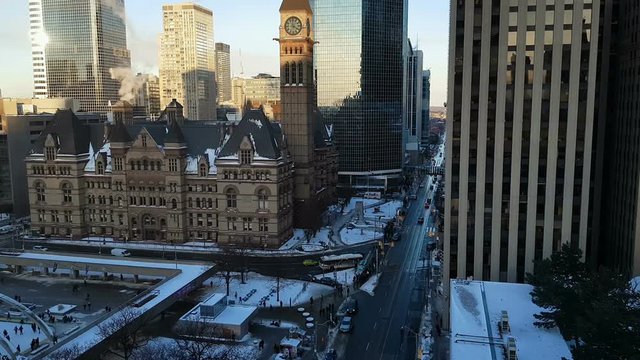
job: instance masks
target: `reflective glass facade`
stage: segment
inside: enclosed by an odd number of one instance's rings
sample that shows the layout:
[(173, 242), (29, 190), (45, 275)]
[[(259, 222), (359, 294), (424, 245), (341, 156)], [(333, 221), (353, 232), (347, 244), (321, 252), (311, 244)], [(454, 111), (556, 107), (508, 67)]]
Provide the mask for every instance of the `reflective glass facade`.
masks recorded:
[(488, 0), (468, 1), (452, 1), (447, 136), (445, 239), (445, 275), (451, 278), (473, 277), (482, 280), (522, 282), (526, 272), (532, 272), (534, 260), (548, 257), (564, 243), (572, 243), (590, 257), (590, 241), (593, 174), (592, 165), (599, 96), (598, 92), (602, 21), (600, 0)]
[(111, 78), (109, 70), (113, 68), (130, 67), (130, 55), (127, 49), (124, 4), (124, 0), (31, 0), (29, 4), (34, 68), (34, 94), (39, 97), (67, 97), (80, 100), (81, 110), (107, 112), (109, 100), (115, 102), (121, 98), (118, 94), (120, 82)]
[(334, 132), (339, 154), (339, 173), (343, 184), (350, 181), (349, 176), (399, 173), (402, 165), (403, 48), (406, 40), (406, 0), (312, 0), (316, 44), (314, 55), (314, 64), (317, 87), (317, 103), (326, 121), (334, 124)]

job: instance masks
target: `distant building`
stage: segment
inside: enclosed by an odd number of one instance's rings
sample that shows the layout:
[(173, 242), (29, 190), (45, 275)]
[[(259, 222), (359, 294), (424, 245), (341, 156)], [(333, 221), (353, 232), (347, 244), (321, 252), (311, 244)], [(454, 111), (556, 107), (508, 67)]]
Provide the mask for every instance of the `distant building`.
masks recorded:
[(167, 106), (174, 98), (184, 105), (185, 117), (190, 119), (207, 120), (216, 120), (216, 72), (214, 37), (214, 20), (212, 11), (193, 3), (171, 5), (163, 5), (163, 31), (160, 37), (160, 64), (159, 69), (161, 106)]
[(450, 360), (493, 360), (497, 359), (514, 360), (559, 359), (572, 359), (571, 351), (557, 327), (548, 329), (534, 325), (534, 315), (544, 310), (533, 303), (530, 296), (533, 286), (526, 284), (521, 284), (458, 280), (451, 280), (451, 300), (450, 311), (451, 317)]
[(143, 107), (147, 118), (157, 118), (160, 114), (161, 105), (160, 100), (159, 78), (151, 74), (139, 74), (136, 75), (139, 85), (134, 94), (133, 105)]
[[(27, 176), (24, 160), (30, 150), (33, 143), (44, 129), (52, 122), (53, 114), (59, 109), (72, 109), (77, 111), (79, 107), (79, 101), (71, 99), (0, 99), (0, 213), (12, 213), (18, 217), (29, 216), (29, 210)], [(103, 118), (97, 113), (77, 113), (81, 123), (96, 123), (101, 122)]]
[(421, 128), (422, 134), (421, 132), (420, 145), (421, 149), (426, 149), (429, 143), (430, 129), (430, 78), (431, 74), (430, 70), (424, 70), (422, 73), (422, 109), (421, 120), (422, 124)]
[(227, 296), (222, 293), (214, 293), (193, 308), (179, 319), (178, 324), (186, 326), (197, 326), (202, 323), (210, 324), (210, 328), (216, 333), (210, 335), (220, 338), (231, 339), (242, 339), (249, 331), (249, 326), (259, 310), (256, 306), (242, 305), (237, 305), (229, 302)]
[(50, 124), (34, 143), (26, 160), (32, 229), (44, 235), (78, 238), (93, 234), (125, 240), (146, 241), (208, 241), (238, 247), (277, 248), (293, 235), (293, 167), (280, 126), (267, 120), (262, 110), (249, 110), (237, 125), (228, 125), (222, 122), (211, 124), (185, 121), (180, 104), (174, 100), (163, 112), (159, 121), (139, 123), (132, 120), (132, 106), (122, 101), (113, 105), (114, 124), (82, 124), (78, 115), (66, 110), (58, 111)]
[(317, 103), (324, 120), (333, 125), (339, 156), (339, 182), (341, 188), (361, 189), (372, 188), (383, 190), (398, 186), (402, 176), (403, 161), (402, 136), (403, 120), (404, 59), (407, 43), (408, 0), (348, 0), (336, 1), (312, 0), (314, 35), (314, 73), (317, 90)]
[(413, 48), (410, 41), (407, 39), (407, 46), (405, 76), (405, 95), (403, 115), (403, 132), (404, 166), (410, 168), (423, 164), (424, 161), (421, 144), (423, 131), (422, 110), (423, 106), (423, 55), (422, 51)]
[(267, 74), (258, 74), (257, 76), (250, 78), (233, 78), (232, 82), (233, 94), (233, 103), (242, 108), (248, 100), (255, 104), (270, 104), (279, 102), (281, 97), (280, 84), (280, 78)]
[(232, 100), (231, 79), (230, 45), (221, 43), (215, 43), (216, 59), (216, 73), (218, 97), (218, 104)]
[(34, 98), (61, 97), (78, 99), (82, 111), (95, 111), (107, 113), (109, 101), (115, 102), (119, 100), (120, 81), (111, 78), (110, 68), (131, 68), (129, 49), (127, 50), (124, 0), (87, 0), (79, 1), (57, 0), (31, 0), (29, 4), (30, 33), (32, 50)]

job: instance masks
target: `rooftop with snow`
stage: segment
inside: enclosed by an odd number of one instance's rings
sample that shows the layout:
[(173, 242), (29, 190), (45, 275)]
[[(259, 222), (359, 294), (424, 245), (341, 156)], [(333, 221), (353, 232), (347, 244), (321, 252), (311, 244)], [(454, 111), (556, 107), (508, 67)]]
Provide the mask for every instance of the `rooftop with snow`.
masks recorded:
[[(509, 338), (515, 339), (515, 349), (518, 360), (553, 359), (572, 358), (571, 351), (557, 328), (548, 329), (535, 327), (533, 315), (543, 310), (532, 302), (530, 293), (534, 287), (527, 284), (458, 280), (451, 280), (451, 300), (450, 304), (451, 324), (451, 360), (473, 359), (478, 360), (488, 360), (507, 359), (505, 355), (508, 349), (507, 343)], [(508, 328), (504, 325), (507, 319)]]

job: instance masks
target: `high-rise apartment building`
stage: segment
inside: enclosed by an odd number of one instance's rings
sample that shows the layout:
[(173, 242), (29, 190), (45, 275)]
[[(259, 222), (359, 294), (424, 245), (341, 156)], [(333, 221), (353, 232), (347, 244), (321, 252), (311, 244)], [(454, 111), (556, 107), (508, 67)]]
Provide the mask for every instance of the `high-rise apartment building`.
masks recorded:
[(109, 68), (130, 68), (130, 55), (127, 49), (124, 0), (29, 0), (29, 6), (33, 69), (34, 97), (40, 98), (55, 97), (65, 97), (79, 100), (82, 110), (104, 112), (108, 111), (108, 102), (119, 100), (120, 81), (111, 78)]
[(430, 133), (430, 78), (431, 74), (430, 70), (424, 70), (422, 74), (422, 111), (421, 118), (422, 126), (421, 131), (422, 129), (420, 144), (423, 149), (427, 147)]
[(403, 118), (403, 132), (404, 166), (416, 166), (421, 164), (423, 160), (421, 149), (422, 131), (423, 124), (422, 120), (423, 80), (423, 54), (421, 50), (414, 49), (408, 39), (406, 59), (405, 80), (405, 94)]
[(594, 246), (598, 251), (599, 263), (632, 276), (640, 276), (640, 163), (637, 158), (640, 154), (640, 113), (638, 109), (638, 96), (637, 87), (640, 82), (640, 74), (637, 70), (640, 66), (638, 34), (640, 33), (640, 24), (637, 20), (640, 15), (640, 3), (633, 0), (619, 0), (616, 12), (606, 7), (605, 14), (611, 14), (617, 21), (617, 26), (612, 34), (605, 33), (603, 38), (612, 40), (612, 66), (609, 72), (609, 86), (600, 91), (608, 91), (608, 107), (601, 110), (607, 114), (601, 118), (606, 122), (600, 134), (604, 140), (597, 164), (602, 181), (596, 181), (596, 192), (594, 208)]
[(527, 272), (533, 272), (533, 261), (548, 257), (564, 243), (569, 243), (583, 250), (586, 257), (592, 257), (590, 209), (593, 205), (594, 130), (598, 116), (598, 92), (602, 44), (601, 30), (604, 26), (600, 0), (535, 1), (521, 0), (491, 0), (487, 1), (451, 1), (449, 71), (447, 113), (444, 266), (445, 287), (449, 279), (470, 277), (483, 280), (521, 282)]
[(276, 77), (269, 74), (258, 74), (257, 76), (250, 78), (233, 78), (232, 83), (233, 93), (232, 95), (234, 104), (238, 106), (243, 106), (248, 101), (264, 103), (272, 103), (280, 101), (280, 77)]
[(339, 155), (339, 175), (341, 187), (374, 187), (383, 189), (400, 180), (403, 155), (402, 151), (403, 75), (407, 34), (407, 0), (312, 0), (312, 6), (314, 15), (315, 37), (314, 67), (317, 87), (317, 104), (325, 120), (333, 124)]
[(223, 43), (215, 43), (216, 63), (216, 76), (217, 80), (218, 102), (219, 103), (227, 102), (232, 100), (231, 83), (231, 72), (230, 49), (230, 45)]
[(175, 99), (184, 104), (185, 116), (193, 120), (216, 120), (216, 87), (214, 33), (214, 19), (211, 11), (199, 5), (191, 3), (163, 5), (163, 30), (160, 43), (160, 76), (161, 106), (165, 106)]

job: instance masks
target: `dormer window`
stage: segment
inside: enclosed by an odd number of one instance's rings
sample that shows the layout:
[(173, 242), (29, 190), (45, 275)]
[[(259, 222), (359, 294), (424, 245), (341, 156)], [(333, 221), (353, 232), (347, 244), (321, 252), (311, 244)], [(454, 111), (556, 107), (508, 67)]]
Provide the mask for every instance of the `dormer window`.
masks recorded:
[(55, 160), (56, 156), (56, 150), (54, 146), (48, 146), (45, 148), (45, 152), (46, 160)]
[(207, 168), (206, 164), (202, 163), (204, 164), (200, 164), (199, 171), (199, 175), (202, 177), (206, 177), (207, 175)]
[(252, 157), (252, 151), (250, 150), (240, 150), (240, 161), (241, 165), (247, 165), (251, 163)]
[(104, 173), (104, 165), (102, 161), (98, 161), (96, 165), (96, 174), (103, 175)]
[(147, 147), (147, 139), (146, 135), (141, 135), (141, 142), (143, 147)]

